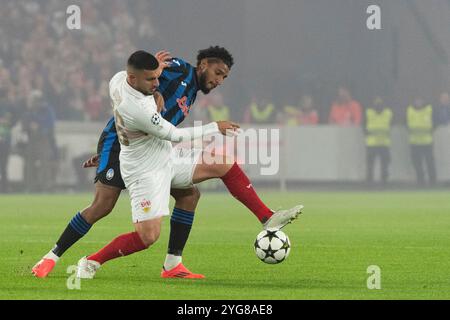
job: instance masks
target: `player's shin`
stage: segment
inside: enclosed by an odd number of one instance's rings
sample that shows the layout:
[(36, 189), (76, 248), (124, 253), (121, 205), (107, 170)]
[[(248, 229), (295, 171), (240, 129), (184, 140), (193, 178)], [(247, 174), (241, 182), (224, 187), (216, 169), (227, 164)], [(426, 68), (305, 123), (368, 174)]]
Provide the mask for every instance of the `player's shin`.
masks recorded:
[(262, 201), (258, 196), (254, 189), (252, 184), (249, 179), (246, 175), (241, 169), (236, 162), (231, 169), (221, 178), (227, 188), (232, 195), (249, 209), (258, 219), (262, 223), (266, 222), (272, 215), (273, 213)]
[(171, 227), (170, 232), (170, 236), (168, 248), (168, 253), (165, 260), (164, 265), (164, 270), (170, 270), (172, 269), (182, 262), (182, 253), (190, 233), (193, 222), (194, 216), (194, 212), (192, 212), (176, 208), (174, 208), (171, 219), (170, 223)]
[(87, 222), (82, 216), (79, 211), (72, 219), (58, 240), (55, 246), (51, 252), (58, 257), (61, 257), (68, 249), (85, 235), (86, 235), (92, 226), (92, 225)]
[(144, 244), (137, 232), (131, 232), (133, 233), (124, 234), (117, 237), (111, 242), (103, 248), (97, 252), (87, 257), (87, 260), (92, 260), (102, 264), (110, 260), (135, 253), (143, 250), (147, 248), (148, 246)]

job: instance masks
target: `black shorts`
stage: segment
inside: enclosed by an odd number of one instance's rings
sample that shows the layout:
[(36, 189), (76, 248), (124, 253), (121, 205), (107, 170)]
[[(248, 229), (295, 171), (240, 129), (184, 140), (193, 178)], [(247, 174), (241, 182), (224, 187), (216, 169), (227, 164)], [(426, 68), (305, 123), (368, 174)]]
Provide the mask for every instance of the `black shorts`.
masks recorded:
[(120, 144), (115, 131), (115, 127), (108, 124), (101, 136), (98, 143), (97, 152), (99, 155), (99, 165), (97, 169), (96, 176), (94, 180), (95, 182), (99, 181), (103, 184), (122, 189), (126, 189), (124, 182), (121, 176), (119, 156), (120, 152)]
[(120, 163), (118, 157), (111, 155), (107, 164), (106, 168), (101, 171), (97, 171), (94, 181), (96, 182), (100, 181), (102, 184), (115, 187), (122, 189), (126, 189), (124, 182), (121, 176), (120, 167)]

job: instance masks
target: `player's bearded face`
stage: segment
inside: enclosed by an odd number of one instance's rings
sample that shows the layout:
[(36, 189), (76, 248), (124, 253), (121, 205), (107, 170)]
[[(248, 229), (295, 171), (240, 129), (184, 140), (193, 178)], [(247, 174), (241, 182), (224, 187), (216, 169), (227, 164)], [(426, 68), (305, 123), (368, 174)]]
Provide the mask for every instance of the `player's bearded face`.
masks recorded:
[(199, 77), (199, 88), (204, 94), (208, 94), (212, 90), (221, 85), (229, 73), (229, 69), (227, 65), (220, 61), (221, 62), (205, 63), (199, 66), (201, 73)]

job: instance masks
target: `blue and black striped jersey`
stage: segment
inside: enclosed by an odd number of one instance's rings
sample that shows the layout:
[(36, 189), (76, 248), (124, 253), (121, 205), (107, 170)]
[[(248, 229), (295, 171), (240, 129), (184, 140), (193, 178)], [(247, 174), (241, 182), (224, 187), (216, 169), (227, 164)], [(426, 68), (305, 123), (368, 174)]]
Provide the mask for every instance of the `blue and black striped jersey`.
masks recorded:
[[(165, 103), (165, 109), (160, 113), (164, 118), (175, 126), (179, 125), (189, 113), (190, 109), (196, 98), (199, 88), (195, 68), (191, 65), (183, 60), (175, 57), (171, 62), (170, 66), (165, 68), (159, 79), (160, 83), (158, 90), (163, 96)], [(103, 171), (106, 167), (111, 153), (118, 155), (120, 151), (120, 146), (116, 131), (114, 117), (112, 117), (103, 131), (98, 144), (98, 151), (101, 161), (99, 166), (97, 172)]]
[(190, 109), (196, 98), (198, 90), (199, 90), (195, 68), (191, 65), (183, 60), (178, 58), (173, 58), (170, 66), (164, 69), (159, 79), (160, 83), (158, 90), (163, 96), (165, 104), (165, 110), (161, 112), (162, 116), (168, 121), (176, 126), (182, 122), (189, 113)]

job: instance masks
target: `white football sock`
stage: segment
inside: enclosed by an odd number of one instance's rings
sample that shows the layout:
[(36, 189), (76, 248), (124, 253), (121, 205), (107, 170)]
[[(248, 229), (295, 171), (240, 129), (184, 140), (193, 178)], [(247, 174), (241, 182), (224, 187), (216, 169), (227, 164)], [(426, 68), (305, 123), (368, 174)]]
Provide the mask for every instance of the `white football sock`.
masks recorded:
[(176, 256), (171, 254), (167, 254), (166, 257), (164, 264), (164, 268), (166, 271), (169, 270), (173, 269), (175, 267), (180, 263), (182, 262), (182, 256)]
[(56, 262), (58, 262), (58, 261), (60, 257), (58, 257), (58, 256), (54, 254), (52, 250), (50, 250), (49, 253), (48, 253), (43, 257), (46, 259), (50, 259)]

